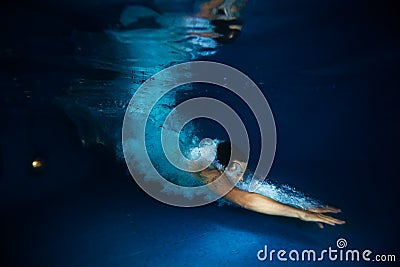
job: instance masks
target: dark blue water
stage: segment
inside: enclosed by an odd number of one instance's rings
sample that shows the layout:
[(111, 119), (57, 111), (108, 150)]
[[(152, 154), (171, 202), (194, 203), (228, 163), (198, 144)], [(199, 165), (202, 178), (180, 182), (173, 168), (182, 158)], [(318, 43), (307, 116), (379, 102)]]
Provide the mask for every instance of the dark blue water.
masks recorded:
[[(245, 10), (243, 31), (236, 41), (219, 47), (214, 55), (196, 54), (196, 58), (228, 64), (244, 72), (257, 83), (268, 100), (275, 117), (278, 138), (277, 151), (270, 177), (282, 183), (289, 183), (323, 201), (344, 210), (338, 217), (347, 221), (345, 225), (319, 229), (315, 224), (284, 218), (262, 215), (235, 207), (213, 204), (196, 208), (179, 208), (166, 205), (151, 198), (139, 188), (129, 175), (125, 163), (117, 156), (115, 140), (121, 135), (118, 129), (118, 114), (123, 114), (125, 93), (111, 87), (120, 88), (116, 80), (125, 75), (129, 78), (132, 68), (122, 71), (116, 62), (130, 66), (123, 59), (128, 53), (123, 46), (106, 41), (103, 32), (112, 29), (126, 5), (126, 1), (63, 1), (55, 3), (43, 0), (2, 3), (1, 16), (3, 38), (0, 45), (1, 121), (0, 191), (1, 195), (1, 266), (194, 266), (313, 265), (319, 263), (307, 262), (290, 263), (257, 261), (256, 253), (266, 245), (274, 249), (326, 249), (330, 246), (335, 247), (337, 238), (345, 238), (352, 249), (370, 249), (376, 254), (398, 254), (399, 243), (398, 188), (399, 159), (398, 146), (399, 33), (396, 6), (391, 0), (373, 4), (360, 1), (249, 1)], [(171, 5), (156, 1), (150, 6), (159, 12), (196, 12), (194, 1), (178, 1)], [(37, 157), (42, 158), (46, 165), (43, 171), (32, 170), (31, 163)], [(133, 68), (147, 78), (155, 69), (138, 64)], [(170, 59), (162, 54), (152, 60), (162, 65)], [(345, 266), (376, 265), (372, 263), (344, 262)], [(113, 59), (105, 60), (111, 47)], [(106, 115), (107, 107), (116, 112)], [(104, 111), (98, 114), (100, 102)], [(325, 265), (340, 263), (324, 261)], [(150, 20), (147, 27), (155, 26)]]

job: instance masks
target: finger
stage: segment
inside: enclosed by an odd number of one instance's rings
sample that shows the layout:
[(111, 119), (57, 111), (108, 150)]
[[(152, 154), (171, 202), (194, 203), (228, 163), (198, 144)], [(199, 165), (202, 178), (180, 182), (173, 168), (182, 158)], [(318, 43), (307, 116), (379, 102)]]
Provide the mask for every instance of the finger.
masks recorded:
[(335, 223), (331, 221), (324, 218), (325, 219), (321, 219), (320, 222), (322, 222), (326, 224), (328, 224), (332, 226), (336, 225), (335, 224)]
[(318, 227), (321, 229), (325, 228), (324, 227), (322, 223), (318, 222), (317, 223)]
[(341, 225), (345, 223), (345, 221), (338, 219), (328, 216), (329, 220), (336, 224), (337, 224)]
[(325, 224), (326, 223), (332, 225), (338, 224), (341, 225), (345, 223), (345, 221), (339, 219), (333, 218), (333, 217), (320, 214), (319, 213), (319, 218), (321, 218)]
[(325, 212), (336, 213), (342, 212), (341, 211), (341, 209), (333, 207), (327, 206), (329, 207), (325, 207)]
[(320, 214), (317, 215), (317, 220), (318, 222), (322, 222), (330, 225), (335, 225), (335, 223), (331, 217)]

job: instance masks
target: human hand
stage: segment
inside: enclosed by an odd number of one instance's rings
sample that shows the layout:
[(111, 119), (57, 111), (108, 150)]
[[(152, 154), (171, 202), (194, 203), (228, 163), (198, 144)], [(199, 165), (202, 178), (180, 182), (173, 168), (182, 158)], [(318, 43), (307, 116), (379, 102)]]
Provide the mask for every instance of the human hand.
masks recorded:
[(333, 226), (336, 225), (341, 225), (345, 223), (345, 221), (338, 219), (323, 214), (321, 213), (328, 212), (332, 212), (337, 213), (341, 211), (339, 209), (331, 208), (323, 208), (319, 209), (313, 209), (320, 211), (318, 212), (310, 210), (304, 210), (300, 215), (300, 219), (304, 221), (316, 222), (319, 227), (323, 229), (323, 223), (328, 224)]

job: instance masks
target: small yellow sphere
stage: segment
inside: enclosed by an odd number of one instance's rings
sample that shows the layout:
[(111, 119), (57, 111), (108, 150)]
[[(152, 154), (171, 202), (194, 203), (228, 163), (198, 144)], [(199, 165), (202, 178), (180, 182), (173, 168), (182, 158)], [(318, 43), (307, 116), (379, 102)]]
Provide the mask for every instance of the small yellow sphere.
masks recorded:
[(32, 163), (32, 167), (35, 168), (39, 168), (43, 166), (43, 163), (39, 160), (34, 160)]

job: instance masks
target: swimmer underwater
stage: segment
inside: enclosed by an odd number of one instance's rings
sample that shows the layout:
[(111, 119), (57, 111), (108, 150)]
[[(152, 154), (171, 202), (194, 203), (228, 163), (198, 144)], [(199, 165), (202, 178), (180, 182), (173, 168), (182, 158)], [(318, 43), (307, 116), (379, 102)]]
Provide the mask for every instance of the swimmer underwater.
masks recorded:
[[(227, 141), (218, 143), (216, 151), (216, 160), (208, 167), (200, 172), (194, 173), (195, 177), (205, 184), (209, 184), (211, 190), (218, 195), (222, 196), (227, 200), (236, 204), (246, 209), (264, 214), (297, 218), (305, 221), (316, 222), (320, 228), (323, 228), (323, 223), (330, 225), (341, 225), (346, 222), (323, 214), (325, 213), (340, 213), (340, 209), (328, 206), (310, 209), (304, 209), (298, 208), (279, 202), (260, 194), (252, 192), (248, 192), (235, 187), (230, 190), (226, 188), (232, 187), (232, 181), (243, 181), (247, 167), (247, 163), (242, 158), (233, 158), (229, 165), (231, 153), (231, 143)], [(217, 183), (210, 184), (213, 180)]]

